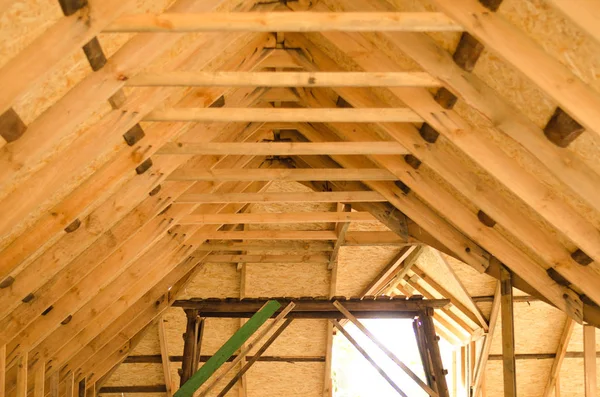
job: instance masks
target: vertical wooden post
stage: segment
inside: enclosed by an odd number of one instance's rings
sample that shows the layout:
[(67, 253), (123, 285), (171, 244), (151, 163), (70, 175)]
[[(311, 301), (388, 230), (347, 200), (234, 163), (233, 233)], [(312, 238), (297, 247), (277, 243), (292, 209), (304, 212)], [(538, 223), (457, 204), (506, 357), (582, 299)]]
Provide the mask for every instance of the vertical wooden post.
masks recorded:
[(171, 397), (173, 393), (173, 386), (171, 378), (170, 364), (166, 334), (165, 335), (164, 319), (161, 317), (158, 321), (158, 330), (159, 342), (161, 353), (161, 361), (163, 369), (163, 374), (165, 382), (166, 388), (166, 397)]
[(197, 339), (196, 328), (198, 313), (198, 311), (193, 309), (184, 309), (187, 319), (186, 330), (184, 334), (184, 345), (182, 365), (180, 377), (180, 388), (192, 376), (193, 372), (195, 358), (194, 355), (197, 350)]
[(513, 309), (513, 300), (512, 279), (511, 274), (508, 269), (503, 266), (501, 268), (501, 305), (502, 337), (503, 366), (504, 394), (505, 397), (516, 397), (516, 373), (515, 350), (514, 322)]
[(67, 397), (75, 397), (75, 391), (74, 374), (71, 370), (66, 376), (65, 382), (66, 396)]
[(96, 390), (95, 383), (92, 383), (88, 385), (86, 383), (86, 389), (85, 394), (86, 392), (86, 397), (96, 397)]
[(457, 355), (457, 351), (453, 349), (452, 354), (452, 397), (457, 397), (458, 395), (458, 376)]
[(423, 328), (431, 361), (433, 369), (433, 373), (435, 378), (435, 382), (437, 386), (437, 391), (440, 397), (449, 397), (449, 393), (446, 380), (440, 351), (438, 342), (439, 338), (436, 334), (433, 319), (433, 309), (428, 309), (427, 311), (422, 313), (419, 317), (422, 323)]
[(16, 393), (16, 397), (27, 397), (27, 375), (28, 365), (27, 354), (26, 352), (18, 358), (17, 367), (17, 378)]
[(59, 375), (59, 371), (55, 371), (51, 374), (50, 379), (50, 397), (59, 397), (59, 383), (60, 382)]
[(5, 376), (6, 366), (6, 345), (1, 345), (0, 348), (0, 397), (5, 397), (5, 387), (6, 380)]
[(560, 376), (557, 376), (556, 381), (555, 379), (555, 384), (554, 388), (555, 392), (555, 397), (560, 397)]
[(461, 357), (460, 368), (461, 382), (463, 389), (463, 390), (467, 391), (469, 385), (467, 381), (468, 380), (467, 367), (467, 347), (465, 346), (461, 346), (460, 349), (460, 359)]
[[(84, 378), (78, 382), (78, 391), (77, 393), (78, 397), (86, 397), (86, 379)], [(91, 397), (93, 396), (88, 396)]]
[(34, 397), (45, 397), (45, 392), (44, 388), (45, 386), (45, 364), (43, 360), (41, 360), (35, 371), (34, 380)]
[(584, 362), (585, 384), (585, 397), (597, 397), (597, 378), (596, 355), (596, 342), (595, 327), (590, 325), (584, 325), (583, 330), (584, 352)]
[(427, 344), (422, 329), (418, 324), (420, 320), (419, 317), (413, 321), (413, 328), (416, 338), (417, 344), (426, 378), (426, 381), (428, 385), (437, 392), (437, 387), (433, 379), (433, 370), (431, 362), (427, 348)]

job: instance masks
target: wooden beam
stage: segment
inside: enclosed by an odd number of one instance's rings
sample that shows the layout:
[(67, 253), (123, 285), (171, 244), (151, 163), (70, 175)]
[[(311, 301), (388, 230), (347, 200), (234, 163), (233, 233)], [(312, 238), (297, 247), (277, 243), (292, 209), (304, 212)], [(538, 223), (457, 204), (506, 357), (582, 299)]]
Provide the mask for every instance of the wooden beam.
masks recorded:
[[(239, 364), (242, 363), (243, 360), (250, 352), (266, 335), (272, 331), (280, 324), (290, 311), (295, 307), (295, 303), (290, 302), (284, 309), (280, 311), (276, 318), (256, 334), (251, 341), (243, 345), (243, 347), (239, 353), (229, 366), (217, 376), (215, 376), (209, 384), (199, 392), (198, 396), (203, 397), (207, 395), (225, 376)], [(262, 354), (260, 350), (255, 353), (256, 359)], [(291, 321), (290, 318), (287, 322)]]
[(449, 397), (449, 393), (446, 381), (444, 369), (438, 342), (439, 339), (435, 332), (435, 327), (433, 321), (433, 309), (429, 309), (428, 311), (422, 313), (419, 317), (421, 327), (422, 327), (426, 342), (426, 347), (429, 352), (435, 383), (437, 387), (437, 391), (440, 397)]
[[(414, 316), (417, 311), (429, 308), (439, 308), (444, 307), (450, 302), (444, 299), (428, 300), (407, 299), (401, 295), (393, 298), (384, 297), (374, 300), (351, 299), (347, 300), (336, 299), (343, 302), (345, 308), (356, 317), (363, 318), (372, 318), (378, 315), (382, 317), (402, 318)], [(261, 307), (266, 300), (262, 299), (227, 300), (209, 299), (192, 299), (190, 300), (178, 300), (173, 303), (173, 307), (181, 307), (199, 310), (204, 318), (240, 318), (249, 317)], [(284, 305), (294, 302), (296, 307), (288, 316), (292, 318), (345, 318), (335, 306), (332, 300), (326, 299), (307, 299), (273, 298)]]
[[(33, 397), (45, 397), (45, 361), (40, 361), (36, 366), (34, 373), (34, 390)], [(94, 396), (87, 396), (90, 397), (96, 397)]]
[(363, 356), (376, 370), (394, 389), (400, 395), (404, 397), (408, 397), (400, 388), (386, 373), (376, 362), (344, 328), (338, 321), (332, 320), (333, 325), (343, 334), (346, 338)]
[[(207, 240), (223, 240), (225, 244), (236, 244), (227, 240), (249, 240), (251, 241), (246, 243), (254, 247), (262, 247), (263, 242), (256, 246), (251, 240), (306, 240), (308, 242), (298, 244), (310, 244), (320, 241), (333, 241), (337, 240), (337, 236), (333, 230), (327, 231), (289, 231), (285, 230), (281, 231), (268, 230), (238, 231), (223, 231), (207, 232), (200, 230), (188, 240), (191, 243), (201, 243)], [(364, 232), (353, 232), (351, 231), (347, 233), (345, 246), (404, 246), (412, 243), (404, 240), (396, 234), (392, 232), (372, 232), (368, 231)], [(223, 242), (214, 243), (210, 241), (206, 247), (222, 247)], [(293, 249), (299, 249), (297, 244), (293, 244), (289, 247)], [(240, 243), (235, 246), (244, 247), (244, 243)], [(201, 251), (208, 250), (204, 246), (200, 248)], [(309, 243), (308, 240), (316, 240)]]
[(60, 379), (58, 371), (54, 371), (50, 376), (49, 385), (50, 393), (50, 397), (59, 397), (60, 381)]
[(193, 214), (185, 216), (177, 223), (182, 224), (213, 224), (217, 225), (228, 224), (273, 224), (296, 223), (320, 223), (343, 222), (355, 222), (366, 223), (376, 222), (376, 220), (370, 213), (364, 212), (302, 212), (294, 213), (290, 212), (274, 213), (249, 213), (227, 214)]
[[(270, 362), (318, 362), (320, 363), (325, 361), (325, 356), (314, 356), (278, 355), (276, 356), (261, 356), (257, 361)], [(159, 355), (129, 355), (123, 362), (123, 364), (150, 363), (158, 364), (162, 363), (162, 357)], [(183, 357), (173, 355), (169, 356), (169, 362), (182, 362)], [(211, 356), (207, 355), (200, 355), (199, 362), (206, 362)], [(233, 354), (226, 362), (232, 362), (237, 356)], [(252, 356), (246, 356), (249, 360)]]
[(462, 31), (461, 27), (443, 14), (430, 12), (378, 13), (317, 13), (296, 11), (298, 12), (279, 12), (259, 13), (255, 12), (241, 13), (211, 13), (179, 14), (175, 13), (155, 14), (142, 14), (123, 16), (115, 21), (102, 31), (106, 32), (201, 32), (224, 31), (281, 32), (317, 32), (326, 30), (361, 31)]
[(483, 391), (483, 385), (487, 363), (489, 359), (493, 340), (493, 336), (496, 327), (501, 304), (501, 286), (500, 282), (497, 282), (496, 288), (493, 300), (492, 307), (490, 314), (489, 324), (481, 350), (481, 354), (474, 377), (473, 381), (470, 386), (472, 391), (472, 397), (479, 397)]
[(386, 170), (380, 169), (300, 169), (224, 169), (212, 170), (187, 168), (176, 170), (166, 179), (176, 181), (329, 181), (337, 181), (350, 180), (354, 181), (367, 180), (386, 180), (388, 181), (397, 180), (396, 176)]
[(591, 37), (600, 43), (600, 8), (597, 2), (593, 0), (550, 0), (551, 4), (571, 21), (578, 26)]
[(162, 394), (166, 392), (168, 386), (164, 385), (147, 385), (125, 386), (104, 386), (99, 389), (98, 392), (99, 395), (110, 394), (134, 394), (157, 393)]
[(294, 263), (298, 264), (303, 263), (310, 263), (325, 264), (329, 263), (329, 255), (324, 254), (304, 255), (221, 255), (213, 254), (206, 257), (204, 263), (271, 263), (275, 264), (282, 263)]
[[(6, 345), (0, 345), (0, 397), (5, 397), (6, 395), (5, 391), (6, 387), (6, 377), (5, 375), (7, 367), (6, 362)], [(51, 396), (54, 397), (56, 396)]]
[(397, 142), (388, 142), (384, 141), (374, 142), (323, 142), (315, 143), (281, 142), (239, 143), (211, 143), (191, 143), (178, 141), (165, 144), (157, 153), (169, 155), (177, 154), (184, 155), (246, 155), (250, 153), (256, 156), (317, 155), (341, 154), (352, 155), (363, 155), (376, 154), (397, 155), (408, 154), (407, 150)]
[(449, 3), (443, 0), (434, 0), (435, 4), (449, 16), (461, 24), (490, 50), (498, 54), (536, 84), (547, 94), (560, 104), (565, 110), (592, 133), (600, 134), (600, 117), (596, 111), (600, 106), (600, 95), (594, 91), (565, 66), (545, 52), (540, 45), (501, 16), (490, 12), (475, 0), (460, 0)]
[(67, 397), (76, 397), (75, 382), (74, 373), (71, 371), (66, 374), (66, 376), (64, 382), (65, 382), (66, 396)]
[(196, 251), (276, 251), (305, 252), (325, 252), (333, 250), (333, 244), (329, 242), (322, 242), (318, 241), (306, 242), (289, 241), (285, 242), (272, 241), (267, 243), (247, 241), (240, 242), (236, 241), (213, 242), (209, 241), (197, 247)]
[(568, 346), (573, 332), (575, 322), (571, 318), (567, 317), (561, 334), (556, 353), (545, 388), (544, 389), (542, 397), (550, 397), (554, 389), (559, 389), (558, 380), (563, 361), (566, 355)]
[(178, 72), (140, 73), (127, 81), (127, 86), (195, 86), (208, 87), (212, 86), (235, 87), (328, 87), (332, 86), (365, 87), (410, 86), (435, 87), (440, 85), (437, 80), (422, 72), (404, 72), (382, 73), (356, 72), (221, 72)]
[(440, 397), (430, 386), (425, 383), (405, 364), (390, 350), (381, 342), (376, 338), (374, 334), (367, 329), (346, 307), (336, 300), (333, 305), (365, 335), (380, 349), (400, 368), (416, 383), (428, 394), (433, 397)]
[(209, 379), (212, 374), (222, 366), (224, 362), (250, 338), (281, 306), (278, 302), (271, 300), (264, 305), (264, 307), (257, 312), (215, 353), (213, 357), (209, 360), (173, 395), (176, 397), (190, 397)]
[(378, 202), (385, 202), (387, 201), (380, 193), (372, 191), (343, 191), (341, 192), (303, 192), (269, 193), (225, 193), (221, 194), (197, 193), (186, 193), (177, 198), (175, 202), (190, 203), (229, 203), (233, 202), (242, 203), (297, 203), (316, 202), (329, 203)]
[(157, 323), (158, 327), (158, 332), (159, 342), (161, 353), (161, 361), (166, 388), (165, 395), (166, 393), (166, 397), (172, 397), (173, 393), (173, 384), (171, 380), (171, 373), (167, 341), (164, 322), (165, 322), (164, 318), (160, 317)]
[(237, 383), (256, 361), (258, 361), (262, 355), (291, 323), (293, 320), (288, 318), (269, 338), (261, 347), (256, 353), (253, 357), (251, 357), (248, 361), (232, 379), (224, 388), (218, 395), (218, 397), (224, 397), (233, 386)]
[(596, 351), (596, 327), (586, 324), (583, 327), (584, 355), (584, 359), (585, 397), (597, 397), (597, 367), (596, 360), (597, 356)]
[(514, 315), (513, 314), (513, 288), (511, 278), (511, 273), (504, 266), (501, 270), (501, 307), (502, 329), (502, 343), (503, 365), (504, 397), (517, 397), (515, 353)]
[(305, 122), (337, 123), (352, 122), (361, 123), (384, 122), (409, 123), (418, 123), (424, 121), (421, 117), (416, 115), (412, 110), (405, 108), (364, 108), (360, 109), (326, 108), (166, 108), (151, 111), (144, 117), (142, 121), (167, 122), (179, 121), (200, 122)]

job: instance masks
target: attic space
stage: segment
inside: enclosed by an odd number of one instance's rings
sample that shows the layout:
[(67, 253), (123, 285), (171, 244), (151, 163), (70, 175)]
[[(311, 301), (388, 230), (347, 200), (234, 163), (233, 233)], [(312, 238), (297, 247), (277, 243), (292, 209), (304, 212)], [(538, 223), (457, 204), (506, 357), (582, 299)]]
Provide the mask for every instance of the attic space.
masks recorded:
[(600, 0), (0, 0), (0, 397), (600, 397)]

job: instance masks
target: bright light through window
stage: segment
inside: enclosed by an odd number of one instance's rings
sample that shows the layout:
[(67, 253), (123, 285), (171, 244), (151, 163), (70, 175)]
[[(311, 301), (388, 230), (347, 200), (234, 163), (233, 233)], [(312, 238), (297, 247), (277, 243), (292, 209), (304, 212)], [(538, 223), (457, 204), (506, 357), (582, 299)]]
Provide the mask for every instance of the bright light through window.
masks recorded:
[[(333, 340), (332, 372), (333, 392), (333, 397), (397, 397), (398, 394), (389, 384), (349, 341), (342, 334), (338, 332)], [(411, 319), (366, 319), (361, 321), (376, 337), (416, 374), (425, 381), (425, 376), (413, 329), (413, 324)], [(426, 393), (395, 364), (367, 337), (351, 323), (346, 323), (345, 328), (387, 374), (409, 397), (427, 397)], [(450, 345), (442, 341), (440, 345), (445, 368), (451, 368), (452, 351)], [(450, 388), (453, 377), (446, 376)]]

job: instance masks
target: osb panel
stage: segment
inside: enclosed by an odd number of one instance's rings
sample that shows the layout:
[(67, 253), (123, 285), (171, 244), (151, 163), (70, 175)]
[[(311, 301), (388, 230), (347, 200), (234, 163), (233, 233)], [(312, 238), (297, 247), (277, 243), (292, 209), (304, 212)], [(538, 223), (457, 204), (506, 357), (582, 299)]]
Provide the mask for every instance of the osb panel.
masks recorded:
[[(326, 342), (327, 326), (328, 322), (325, 320), (313, 320), (297, 319), (292, 322), (267, 350), (264, 354), (266, 356), (324, 356), (326, 352)], [(263, 342), (267, 340), (277, 327), (267, 334), (263, 340)], [(254, 354), (257, 348), (253, 348), (250, 354)], [(264, 325), (271, 324), (272, 319)]]
[(202, 267), (194, 276), (183, 290), (179, 292), (178, 299), (203, 298), (215, 297), (219, 298), (232, 297), (238, 297), (240, 292), (239, 288), (240, 282), (240, 275), (235, 264), (215, 263), (205, 263)]
[(151, 385), (164, 384), (164, 377), (161, 366), (151, 363), (129, 363), (120, 365), (107, 381), (105, 386), (128, 386)]
[[(571, 338), (568, 348), (568, 352), (583, 352), (583, 326), (579, 324), (575, 323), (575, 324)], [(600, 353), (600, 330), (596, 328), (596, 350)]]
[(257, 362), (248, 372), (247, 381), (248, 385), (247, 392), (248, 397), (296, 396), (300, 397), (317, 396), (321, 395), (323, 385), (325, 368), (324, 363), (293, 363)]
[[(565, 358), (562, 364), (560, 375), (560, 395), (563, 397), (584, 397), (584, 363), (583, 358)], [(597, 360), (597, 376), (598, 374), (597, 390), (596, 394), (600, 395), (600, 360)]]
[(354, 296), (359, 296), (363, 291), (391, 261), (398, 253), (401, 249), (388, 247), (359, 247), (347, 246), (340, 249), (338, 260), (338, 269), (336, 295), (349, 297)]
[(286, 296), (291, 297), (314, 296), (327, 296), (329, 292), (330, 274), (326, 264), (298, 263), (271, 264), (255, 263), (248, 263), (246, 270), (246, 296), (251, 297), (269, 297)]
[[(516, 364), (517, 382), (517, 395), (520, 397), (541, 397), (552, 365), (552, 360), (517, 360)], [(503, 384), (502, 360), (494, 360), (487, 363), (485, 374), (485, 381), (486, 395), (491, 396), (502, 396), (504, 391)]]
[[(562, 312), (543, 302), (535, 301), (530, 303), (522, 302), (514, 303), (515, 349), (517, 354), (542, 353), (555, 353), (558, 345), (566, 317)], [(501, 343), (502, 335), (502, 327), (500, 313), (498, 320), (492, 343), (491, 354), (502, 354), (502, 347)]]
[(142, 338), (137, 345), (131, 352), (130, 355), (149, 355), (160, 354), (160, 346), (158, 336), (158, 328), (156, 324), (152, 324), (145, 332)]

